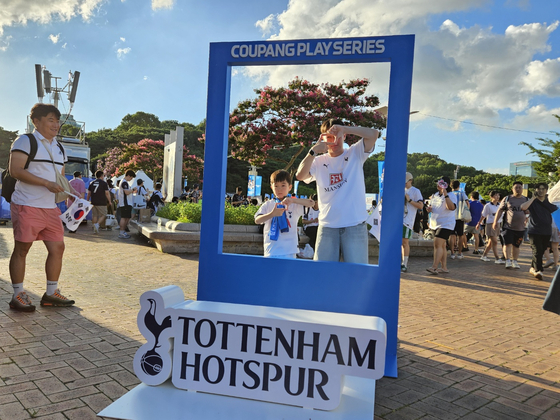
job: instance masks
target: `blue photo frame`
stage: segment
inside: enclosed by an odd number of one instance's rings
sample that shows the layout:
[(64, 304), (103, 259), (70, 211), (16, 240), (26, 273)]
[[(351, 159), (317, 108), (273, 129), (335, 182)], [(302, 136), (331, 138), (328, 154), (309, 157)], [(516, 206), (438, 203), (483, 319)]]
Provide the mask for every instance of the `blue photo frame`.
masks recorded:
[[(385, 376), (397, 377), (397, 334), (404, 196), (414, 45), (414, 35), (393, 36), (223, 43), (211, 43), (210, 50), (204, 174), (204, 196), (202, 212), (198, 286), (198, 299), (202, 300), (345, 313), (381, 317), (387, 322), (387, 344)], [(386, 145), (383, 220), (381, 231), (383, 245), (380, 249), (378, 265), (372, 265), (294, 260), (267, 259), (255, 256), (222, 253), (230, 100), (231, 68), (237, 66), (327, 64), (340, 63), (374, 63), (389, 62), (391, 66), (389, 87), (387, 141)]]

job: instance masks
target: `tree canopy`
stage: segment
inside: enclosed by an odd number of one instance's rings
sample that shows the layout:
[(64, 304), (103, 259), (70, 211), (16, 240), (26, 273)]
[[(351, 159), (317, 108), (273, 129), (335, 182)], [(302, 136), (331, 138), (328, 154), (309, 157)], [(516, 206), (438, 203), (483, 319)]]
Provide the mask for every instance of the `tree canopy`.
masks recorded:
[[(359, 79), (337, 84), (324, 83), (319, 85), (296, 77), (287, 87), (275, 88), (267, 86), (261, 89), (255, 89), (256, 97), (240, 102), (230, 115), (229, 124), (229, 144), (231, 156), (255, 165), (265, 165), (272, 161), (280, 162), (287, 171), (294, 164), (299, 154), (317, 140), (320, 134), (320, 124), (328, 118), (342, 119), (345, 123), (383, 129), (386, 123), (384, 116), (373, 109), (380, 102), (375, 95), (366, 96), (366, 90), (370, 83), (367, 79)], [(279, 156), (273, 152), (279, 149), (290, 149), (289, 155)], [(350, 144), (360, 139), (347, 138)]]
[(0, 168), (7, 168), (9, 158), (10, 150), (12, 142), (16, 139), (18, 135), (18, 131), (9, 131), (0, 126)]
[[(559, 169), (560, 163), (560, 132), (555, 133), (557, 140), (550, 139), (538, 138), (541, 148), (538, 148), (527, 142), (521, 142), (520, 144), (528, 147), (531, 151), (527, 154), (535, 154), (540, 160), (534, 164), (534, 168), (540, 178), (547, 179), (553, 178), (551, 179), (556, 182), (560, 179)], [(553, 116), (560, 122), (560, 117), (558, 114)], [(549, 173), (555, 174), (551, 177), (549, 177)]]

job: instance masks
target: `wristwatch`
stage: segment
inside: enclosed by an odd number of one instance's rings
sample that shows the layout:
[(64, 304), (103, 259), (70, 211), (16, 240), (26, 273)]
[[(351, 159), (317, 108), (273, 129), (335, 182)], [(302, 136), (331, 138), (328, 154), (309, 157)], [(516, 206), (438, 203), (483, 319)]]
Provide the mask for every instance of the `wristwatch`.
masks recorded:
[(315, 153), (313, 149), (310, 149), (308, 153), (309, 155), (314, 156), (315, 156)]

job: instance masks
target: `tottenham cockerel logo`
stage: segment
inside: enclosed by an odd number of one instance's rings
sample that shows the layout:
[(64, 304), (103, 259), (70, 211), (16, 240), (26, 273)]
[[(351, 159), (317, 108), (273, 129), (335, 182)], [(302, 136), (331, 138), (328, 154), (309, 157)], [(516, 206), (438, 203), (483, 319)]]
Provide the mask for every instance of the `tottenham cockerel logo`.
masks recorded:
[(171, 332), (172, 323), (171, 306), (184, 301), (184, 296), (181, 292), (179, 297), (176, 293), (177, 288), (173, 288), (174, 293), (169, 296), (162, 292), (166, 288), (146, 292), (140, 298), (141, 309), (139, 312), (137, 322), (140, 331), (147, 341), (137, 352), (134, 359), (134, 370), (139, 379), (149, 385), (157, 385), (170, 378), (172, 366), (172, 353)]

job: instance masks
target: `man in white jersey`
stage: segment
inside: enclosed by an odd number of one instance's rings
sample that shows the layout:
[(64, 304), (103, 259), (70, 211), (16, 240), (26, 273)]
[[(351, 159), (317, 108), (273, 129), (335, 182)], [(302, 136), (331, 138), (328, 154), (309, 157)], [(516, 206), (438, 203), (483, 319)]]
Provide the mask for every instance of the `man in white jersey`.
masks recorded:
[[(368, 216), (365, 204), (365, 185), (363, 167), (365, 161), (373, 151), (380, 133), (376, 129), (347, 126), (340, 120), (330, 119), (322, 124), (320, 137), (302, 161), (296, 174), (297, 179), (309, 183), (316, 180), (320, 213), (316, 247), (314, 260), (327, 261), (339, 261), (341, 256), (345, 262), (368, 264), (368, 235), (365, 221)], [(363, 139), (344, 150), (344, 141), (347, 135), (361, 136)]]
[[(43, 241), (48, 253), (45, 265), (47, 289), (40, 302), (41, 306), (72, 306), (75, 302), (62, 295), (58, 287), (58, 282), (61, 271), (64, 248), (64, 232), (62, 221), (59, 217), (61, 213), (55, 202), (55, 193), (65, 191), (56, 181), (56, 170), (64, 176), (64, 163), (67, 159), (64, 149), (56, 139), (59, 128), (60, 112), (54, 105), (39, 103), (33, 106), (30, 116), (35, 128), (32, 134), (19, 136), (11, 146), (9, 166), (10, 175), (18, 180), (11, 198), (11, 212), (14, 236), (14, 249), (10, 259), (9, 268), (14, 293), (9, 305), (13, 310), (32, 312), (35, 308), (23, 287), (26, 264), (26, 257), (34, 241)], [(25, 165), (30, 156), (29, 166)], [(72, 193), (79, 194), (72, 189)], [(34, 157), (32, 150), (36, 151)]]
[(408, 262), (410, 251), (409, 239), (412, 237), (417, 211), (423, 209), (423, 198), (420, 190), (413, 186), (413, 177), (411, 173), (406, 172), (405, 181), (405, 199), (403, 223), (402, 252), (402, 257), (401, 272), (407, 272)]

